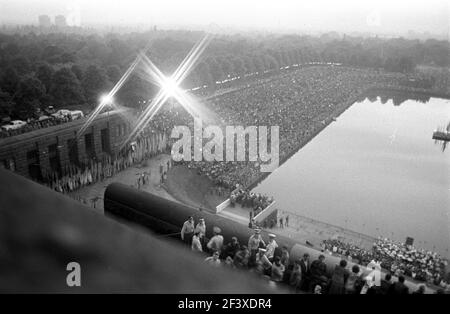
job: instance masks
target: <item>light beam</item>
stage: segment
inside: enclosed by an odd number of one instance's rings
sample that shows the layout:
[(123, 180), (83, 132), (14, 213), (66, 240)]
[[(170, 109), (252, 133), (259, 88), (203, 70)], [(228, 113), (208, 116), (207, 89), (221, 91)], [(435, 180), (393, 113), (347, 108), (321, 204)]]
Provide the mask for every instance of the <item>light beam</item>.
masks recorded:
[(166, 77), (145, 54), (141, 54), (140, 56), (145, 65), (145, 69), (150, 79), (160, 86), (160, 90), (156, 96), (146, 108), (138, 120), (132, 131), (123, 143), (121, 147), (122, 148), (137, 135), (138, 135), (147, 124), (156, 114), (169, 97), (174, 97), (193, 117), (197, 116), (193, 110), (193, 106), (187, 98), (183, 96), (183, 92), (179, 86), (184, 79), (185, 79), (196, 64), (201, 54), (203, 53), (211, 39), (210, 35), (206, 35), (194, 46), (176, 70), (170, 77)]
[(112, 98), (125, 82), (133, 71), (141, 59), (140, 55), (135, 58), (135, 59), (123, 75), (108, 94), (103, 97), (102, 100), (92, 113), (89, 116), (87, 120), (80, 129), (77, 133), (77, 139), (82, 135), (108, 102), (110, 100), (112, 100)]

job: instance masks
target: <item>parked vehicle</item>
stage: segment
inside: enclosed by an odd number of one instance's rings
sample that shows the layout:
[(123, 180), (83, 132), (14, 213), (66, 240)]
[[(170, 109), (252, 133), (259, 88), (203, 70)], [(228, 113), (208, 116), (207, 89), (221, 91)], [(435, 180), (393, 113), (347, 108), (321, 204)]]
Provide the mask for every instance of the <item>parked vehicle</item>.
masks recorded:
[(27, 122), (20, 120), (13, 120), (7, 124), (2, 126), (1, 128), (6, 131), (16, 130), (21, 128), (27, 124)]
[(44, 113), (45, 111), (46, 115), (50, 115), (56, 112), (55, 108), (53, 107), (55, 106), (48, 106), (45, 110), (44, 108)]
[(83, 117), (84, 117), (84, 115), (82, 111), (80, 110), (76, 110), (74, 111), (70, 111), (70, 115), (73, 121), (74, 120), (79, 119)]
[(70, 119), (75, 120), (84, 117), (84, 115), (82, 111), (80, 110), (75, 110), (73, 111), (65, 109), (62, 109), (50, 115), (53, 117), (57, 119), (72, 118)]
[(50, 118), (50, 117), (46, 115), (43, 115), (39, 117), (38, 120), (40, 122), (46, 121), (52, 118)]
[(70, 110), (64, 109), (62, 109), (55, 112), (56, 113), (51, 114), (51, 116), (57, 119), (63, 119), (69, 116), (70, 114)]

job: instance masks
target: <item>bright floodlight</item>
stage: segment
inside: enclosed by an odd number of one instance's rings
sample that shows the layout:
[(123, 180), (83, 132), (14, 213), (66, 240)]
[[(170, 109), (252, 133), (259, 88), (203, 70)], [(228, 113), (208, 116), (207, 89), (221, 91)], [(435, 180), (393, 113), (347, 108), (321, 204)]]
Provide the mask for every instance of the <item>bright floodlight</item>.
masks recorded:
[(106, 104), (111, 104), (113, 101), (112, 96), (108, 95), (103, 95), (101, 98), (101, 103)]
[[(127, 79), (141, 60), (141, 56), (139, 55), (138, 55), (133, 62), (112, 89), (107, 95), (108, 97), (112, 98), (115, 94), (122, 86)], [(81, 128), (78, 130), (77, 134), (77, 138), (78, 138), (86, 131), (88, 127), (94, 120), (104, 107), (107, 104), (102, 100), (94, 110), (89, 116), (88, 118)]]
[(146, 70), (148, 75), (148, 80), (153, 83), (154, 82), (161, 87), (161, 88), (155, 97), (148, 104), (138, 119), (133, 129), (123, 143), (121, 149), (143, 130), (146, 124), (156, 115), (159, 110), (170, 97), (175, 98), (190, 114), (194, 116), (191, 109), (192, 105), (179, 86), (184, 79), (188, 76), (198, 59), (205, 49), (210, 40), (210, 36), (207, 35), (195, 45), (172, 75), (171, 77), (166, 77), (153, 63), (144, 53), (140, 53), (140, 58), (144, 61)]
[(168, 97), (174, 97), (178, 89), (178, 85), (176, 81), (175, 80), (171, 78), (167, 78), (164, 83), (163, 85), (163, 89), (165, 93), (166, 93)]

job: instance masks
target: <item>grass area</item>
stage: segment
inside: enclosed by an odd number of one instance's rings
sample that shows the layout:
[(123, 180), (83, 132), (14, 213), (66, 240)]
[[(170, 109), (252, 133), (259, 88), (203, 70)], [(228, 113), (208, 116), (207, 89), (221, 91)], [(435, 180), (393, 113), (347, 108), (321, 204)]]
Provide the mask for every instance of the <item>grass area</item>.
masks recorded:
[(207, 209), (212, 209), (226, 199), (226, 197), (221, 197), (211, 193), (212, 189), (214, 186), (213, 182), (208, 178), (199, 174), (194, 170), (181, 165), (176, 165), (169, 170), (165, 184), (165, 186), (169, 194), (182, 203), (195, 207), (201, 207)]

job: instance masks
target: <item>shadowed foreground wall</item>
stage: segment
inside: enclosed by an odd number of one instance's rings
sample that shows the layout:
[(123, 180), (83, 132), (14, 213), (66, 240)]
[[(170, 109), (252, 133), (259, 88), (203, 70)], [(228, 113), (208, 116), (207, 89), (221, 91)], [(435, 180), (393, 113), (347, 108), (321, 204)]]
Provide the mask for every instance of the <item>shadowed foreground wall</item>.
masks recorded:
[[(177, 233), (175, 236), (179, 240), (179, 233), (184, 222), (188, 216), (193, 216), (195, 221), (204, 218), (206, 225), (206, 237), (209, 238), (213, 237), (212, 227), (217, 226), (221, 228), (225, 243), (229, 242), (233, 236), (237, 237), (240, 243), (246, 244), (253, 231), (249, 227), (220, 216), (213, 214), (203, 210), (164, 199), (156, 195), (144, 192), (120, 183), (112, 183), (106, 188), (104, 196), (104, 205), (105, 213), (114, 217), (127, 224), (132, 223), (145, 227), (156, 233), (164, 235), (171, 235)], [(313, 248), (300, 244), (297, 240), (278, 235), (277, 242), (279, 246), (286, 246), (289, 252), (290, 259), (291, 263), (303, 256), (303, 254), (308, 253), (311, 261), (317, 259), (320, 254), (324, 254), (318, 249)], [(330, 279), (336, 266), (340, 261), (339, 257), (326, 254), (327, 271)], [(409, 287), (410, 292), (417, 290), (419, 282), (414, 282), (410, 280), (406, 280), (405, 284)], [(367, 276), (371, 270), (363, 266), (359, 265), (360, 268)], [(268, 232), (262, 229), (261, 233), (264, 240), (268, 240)], [(434, 288), (426, 287), (425, 293), (435, 293)], [(350, 270), (355, 263), (349, 261), (346, 267)], [(386, 272), (382, 270), (382, 277), (384, 278)]]
[[(0, 170), (0, 292), (137, 292), (160, 293), (274, 293), (264, 282), (245, 273), (223, 269), (213, 269), (204, 264), (200, 257), (194, 256), (191, 252), (171, 241), (158, 239), (153, 235), (137, 227), (132, 229), (94, 212), (87, 207), (47, 188), (8, 171)], [(70, 288), (66, 284), (67, 271), (65, 266), (70, 262), (78, 262), (81, 266), (81, 287)]]

